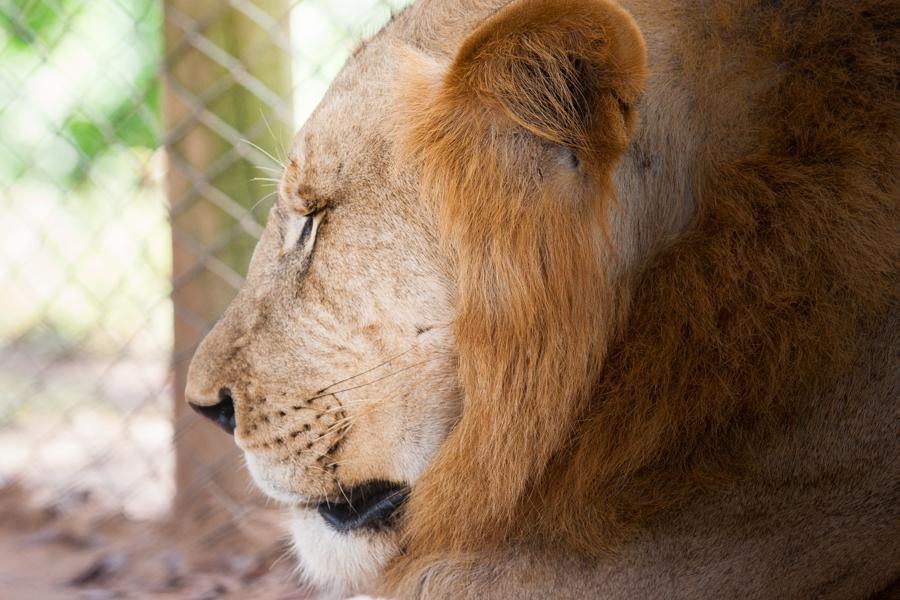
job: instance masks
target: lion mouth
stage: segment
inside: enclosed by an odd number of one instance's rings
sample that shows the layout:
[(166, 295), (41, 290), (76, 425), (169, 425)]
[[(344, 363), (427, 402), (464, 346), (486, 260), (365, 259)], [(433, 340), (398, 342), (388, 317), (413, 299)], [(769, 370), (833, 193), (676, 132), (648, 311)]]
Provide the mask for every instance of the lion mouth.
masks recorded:
[(377, 528), (389, 526), (397, 512), (406, 499), (410, 491), (408, 486), (384, 481), (370, 481), (347, 490), (340, 501), (326, 501), (318, 504), (316, 508), (327, 524), (338, 532), (346, 532), (362, 528)]

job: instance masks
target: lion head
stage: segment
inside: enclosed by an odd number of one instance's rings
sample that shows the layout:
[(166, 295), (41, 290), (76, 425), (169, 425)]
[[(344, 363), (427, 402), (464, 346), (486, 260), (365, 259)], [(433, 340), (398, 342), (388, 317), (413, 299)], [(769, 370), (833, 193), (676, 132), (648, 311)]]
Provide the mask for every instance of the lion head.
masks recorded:
[[(699, 115), (690, 110), (691, 94), (672, 89), (663, 64), (644, 92), (645, 44), (632, 16), (609, 0), (419, 1), (357, 50), (292, 144), (274, 205), (240, 293), (194, 355), (186, 395), (193, 405), (233, 433), (255, 481), (265, 493), (292, 506), (294, 543), (304, 572), (313, 583), (337, 595), (372, 589), (387, 568), (397, 581), (436, 557), (469, 556), (504, 543), (559, 543), (589, 554), (606, 551), (629, 524), (685, 496), (719, 464), (719, 441), (735, 435), (734, 418), (749, 424), (770, 414), (785, 388), (841, 362), (850, 326), (882, 303), (890, 258), (875, 242), (854, 249), (856, 270), (838, 264), (799, 291), (790, 277), (815, 270), (792, 262), (784, 247), (824, 264), (848, 253), (839, 244), (849, 208), (835, 202), (819, 222), (836, 231), (811, 237), (800, 206), (781, 207), (764, 193), (783, 172), (765, 170), (748, 158), (737, 134), (717, 154), (701, 144), (701, 134), (739, 109), (724, 102)], [(767, 145), (758, 151), (778, 151), (775, 121), (752, 129)], [(813, 353), (804, 330), (826, 325)], [(874, 224), (885, 200), (873, 197), (867, 223)], [(802, 316), (784, 309), (802, 301)], [(711, 168), (699, 174), (697, 160), (708, 160)], [(890, 232), (872, 224), (882, 242)], [(715, 374), (689, 380), (684, 372)]]
[[(612, 200), (610, 173), (635, 123), (634, 103), (643, 73), (643, 45), (628, 15), (608, 2), (555, 2), (538, 9), (526, 3), (491, 17), (471, 33), (490, 7), (483, 6), (451, 24), (444, 8), (423, 4), (405, 12), (353, 56), (292, 145), (268, 224), (253, 256), (243, 289), (199, 348), (191, 365), (187, 393), (190, 403), (216, 413), (244, 451), (251, 475), (264, 492), (295, 507), (295, 543), (306, 573), (317, 584), (351, 590), (368, 585), (397, 551), (398, 535), (391, 523), (394, 509), (412, 488), (411, 514), (434, 501), (416, 498), (417, 485), (432, 462), (447, 463), (432, 474), (427, 494), (438, 494), (454, 470), (470, 473), (450, 495), (478, 489), (481, 500), (500, 508), (523, 489), (531, 472), (567, 433), (565, 413), (584, 400), (601, 361), (610, 318), (596, 307), (611, 303), (610, 266), (618, 261), (604, 235)], [(546, 414), (527, 415), (549, 393), (557, 404), (543, 403)], [(481, 363), (485, 354), (508, 354), (502, 364)], [(508, 406), (490, 400), (521, 388)], [(465, 419), (459, 420), (467, 397), (479, 398)], [(459, 177), (453, 189), (440, 189), (446, 176)], [(343, 515), (350, 500), (365, 514)], [(459, 48), (440, 47), (457, 37)], [(532, 419), (540, 430), (516, 419)], [(529, 85), (528, 97), (516, 90)]]

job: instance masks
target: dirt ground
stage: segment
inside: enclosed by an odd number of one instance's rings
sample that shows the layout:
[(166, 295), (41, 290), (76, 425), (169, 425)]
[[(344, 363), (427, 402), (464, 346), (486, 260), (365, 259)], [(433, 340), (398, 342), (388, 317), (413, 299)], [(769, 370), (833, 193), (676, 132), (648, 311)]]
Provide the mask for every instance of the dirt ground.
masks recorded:
[(302, 587), (293, 571), (293, 563), (278, 525), (278, 515), (266, 512), (246, 518), (239, 524), (212, 517), (199, 526), (173, 522), (131, 520), (120, 514), (111, 514), (86, 493), (73, 493), (49, 503), (36, 504), (21, 483), (9, 482), (0, 487), (0, 599), (35, 599), (39, 600), (74, 599), (96, 600), (142, 598), (175, 599), (242, 599), (303, 600), (311, 596)]

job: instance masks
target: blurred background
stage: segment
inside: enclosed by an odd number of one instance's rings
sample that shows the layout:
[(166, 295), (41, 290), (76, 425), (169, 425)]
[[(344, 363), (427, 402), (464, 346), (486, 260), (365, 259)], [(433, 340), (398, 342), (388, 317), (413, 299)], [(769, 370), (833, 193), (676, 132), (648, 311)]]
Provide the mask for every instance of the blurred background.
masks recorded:
[(401, 0), (0, 0), (0, 487), (0, 597), (282, 597), (304, 597), (291, 573), (274, 509), (264, 507), (250, 487), (231, 439), (185, 410), (182, 393), (187, 365), (195, 348), (241, 284), (250, 254), (270, 208), (282, 158), (295, 131), (306, 119), (353, 48), (409, 3)]

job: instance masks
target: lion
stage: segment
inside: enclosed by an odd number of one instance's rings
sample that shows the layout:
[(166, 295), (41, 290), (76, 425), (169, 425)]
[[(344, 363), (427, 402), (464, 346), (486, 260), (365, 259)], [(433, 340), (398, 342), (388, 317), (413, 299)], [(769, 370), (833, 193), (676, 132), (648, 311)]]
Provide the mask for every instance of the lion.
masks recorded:
[(900, 248), (900, 3), (896, 0), (512, 0), (419, 0), (358, 48), (292, 143), (268, 223), (251, 260), (245, 285), (192, 358), (186, 393), (190, 404), (233, 435), (260, 490), (290, 506), (293, 542), (303, 575), (327, 598), (363, 594), (402, 598), (867, 598), (889, 589), (900, 577), (900, 332), (897, 307)]

